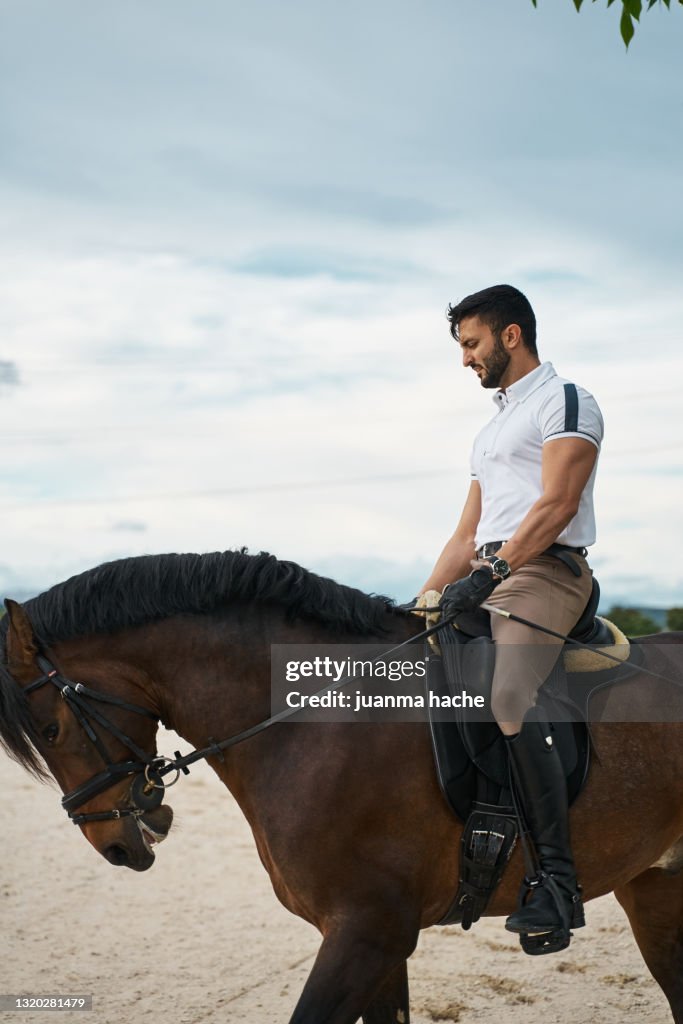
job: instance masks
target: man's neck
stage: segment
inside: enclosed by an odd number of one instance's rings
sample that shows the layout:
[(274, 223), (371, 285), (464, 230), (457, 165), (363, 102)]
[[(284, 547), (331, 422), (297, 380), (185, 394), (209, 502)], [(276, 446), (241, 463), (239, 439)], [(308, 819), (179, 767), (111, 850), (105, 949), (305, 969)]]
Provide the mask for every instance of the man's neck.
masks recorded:
[(538, 357), (529, 355), (516, 360), (511, 361), (501, 381), (499, 390), (504, 391), (509, 387), (526, 376), (541, 365), (541, 363)]

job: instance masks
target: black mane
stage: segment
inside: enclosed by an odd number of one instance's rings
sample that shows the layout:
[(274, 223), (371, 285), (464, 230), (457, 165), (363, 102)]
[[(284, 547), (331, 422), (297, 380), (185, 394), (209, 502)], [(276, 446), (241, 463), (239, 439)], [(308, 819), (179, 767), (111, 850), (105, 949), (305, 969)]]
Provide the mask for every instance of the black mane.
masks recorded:
[[(387, 612), (393, 610), (393, 603), (387, 598), (368, 595), (313, 573), (292, 562), (281, 561), (266, 552), (251, 556), (243, 550), (206, 554), (171, 554), (139, 556), (105, 563), (60, 583), (24, 604), (39, 643), (46, 647), (57, 641), (95, 633), (109, 633), (185, 613), (212, 613), (235, 602), (269, 603), (281, 607), (290, 619), (301, 618), (337, 627), (342, 632), (349, 631), (367, 635), (385, 631)], [(0, 622), (0, 641), (4, 641), (5, 630)]]
[[(269, 554), (248, 555), (244, 550), (207, 554), (172, 554), (139, 556), (106, 563), (62, 582), (24, 604), (39, 644), (45, 648), (60, 640), (97, 633), (107, 633), (164, 619), (180, 613), (214, 613), (235, 602), (258, 602), (280, 606), (291, 620), (299, 618), (335, 627), (340, 634), (351, 632), (366, 636), (384, 633), (389, 615), (396, 614), (392, 601), (380, 596), (370, 596), (306, 570), (293, 562), (281, 561)], [(30, 747), (32, 736), (27, 702), (6, 670), (5, 643), (8, 619), (0, 619), (0, 741), (10, 755), (35, 773), (40, 768)]]

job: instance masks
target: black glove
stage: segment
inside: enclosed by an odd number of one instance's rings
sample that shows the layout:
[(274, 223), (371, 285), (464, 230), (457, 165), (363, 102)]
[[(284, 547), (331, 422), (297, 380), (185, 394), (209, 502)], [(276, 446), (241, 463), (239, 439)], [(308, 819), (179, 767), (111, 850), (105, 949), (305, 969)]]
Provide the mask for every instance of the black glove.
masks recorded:
[(485, 568), (480, 568), (475, 570), (468, 576), (448, 585), (443, 591), (440, 604), (443, 617), (449, 617), (459, 612), (475, 610), (480, 604), (488, 598), (501, 580), (493, 575), (492, 571)]

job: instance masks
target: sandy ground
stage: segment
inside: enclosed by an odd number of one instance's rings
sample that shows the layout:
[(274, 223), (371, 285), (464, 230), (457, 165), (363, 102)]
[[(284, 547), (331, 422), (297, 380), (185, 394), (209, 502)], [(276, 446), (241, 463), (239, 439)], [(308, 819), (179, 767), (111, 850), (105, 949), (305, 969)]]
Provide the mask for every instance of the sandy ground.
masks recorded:
[[(3, 835), (0, 874), (1, 935), (0, 994), (93, 994), (92, 1013), (0, 1012), (0, 1021), (54, 1024), (65, 1017), (94, 1024), (130, 1024), (160, 1020), (177, 1024), (288, 1021), (318, 948), (317, 932), (281, 908), (259, 861), (248, 826), (229, 793), (203, 764), (172, 791), (176, 822), (151, 871), (140, 874), (108, 865), (89, 845), (61, 810), (58, 790), (40, 785), (0, 754), (0, 819)], [(576, 935), (568, 952), (541, 958), (526, 957), (498, 919), (482, 921), (467, 934), (454, 927), (426, 930), (410, 963), (413, 1021), (419, 1024), (435, 1022), (530, 1024), (565, 1022), (607, 1024), (670, 1022), (668, 1005), (643, 964), (622, 911), (611, 896), (588, 904), (589, 926)]]

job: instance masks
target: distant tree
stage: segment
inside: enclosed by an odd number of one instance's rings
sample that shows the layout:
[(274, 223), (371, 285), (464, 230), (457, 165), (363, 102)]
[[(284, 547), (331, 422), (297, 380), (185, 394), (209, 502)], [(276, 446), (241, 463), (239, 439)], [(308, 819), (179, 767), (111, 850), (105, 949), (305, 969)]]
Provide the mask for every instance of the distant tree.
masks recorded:
[[(635, 32), (634, 22), (638, 22), (643, 9), (643, 0), (620, 0), (622, 7), (620, 26), (621, 35), (627, 48)], [(669, 10), (671, 0), (647, 0), (646, 10), (650, 10), (654, 5), (663, 3)], [(581, 9), (584, 0), (572, 0), (577, 12)], [(611, 6), (616, 0), (607, 0), (607, 7)], [(537, 0), (531, 0), (532, 4), (537, 8)], [(683, 5), (683, 0), (678, 0), (679, 5)], [(596, 0), (591, 0), (594, 4)]]
[(683, 631), (683, 608), (679, 607), (670, 608), (667, 613), (666, 623), (669, 630), (676, 631)]
[(607, 612), (605, 617), (616, 625), (628, 636), (636, 637), (660, 632), (659, 625), (650, 617), (634, 609), (621, 606), (614, 606)]

